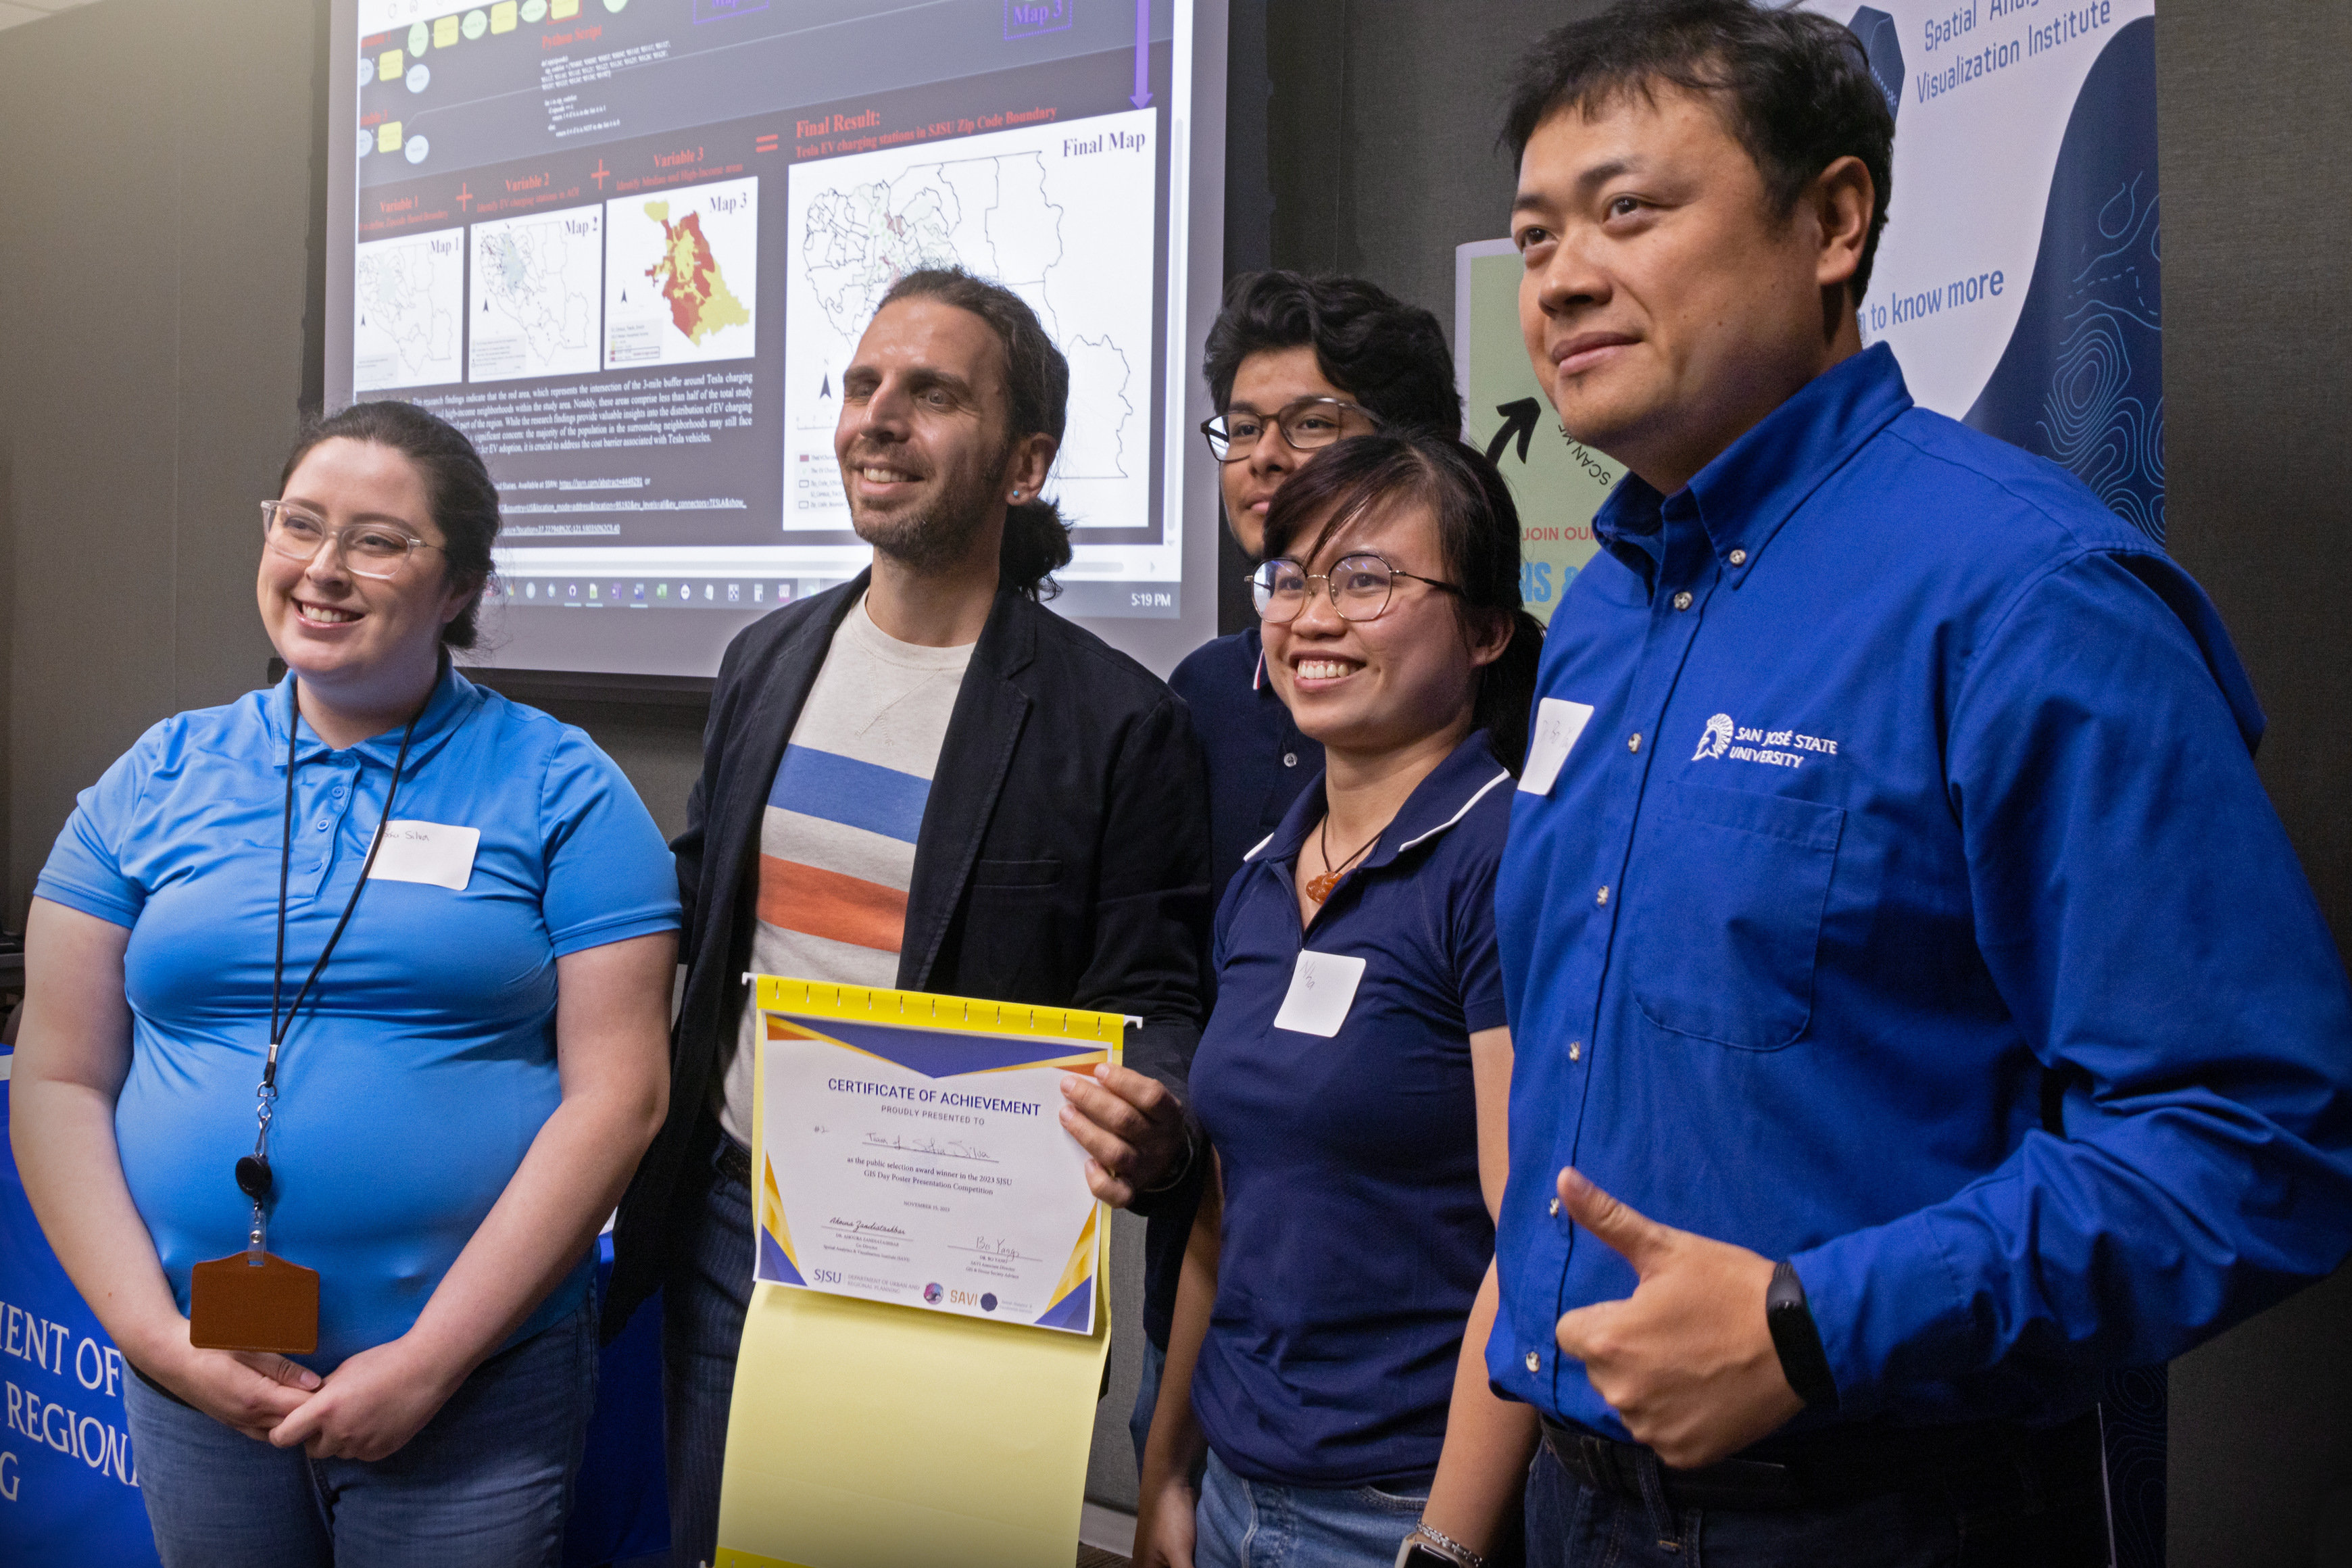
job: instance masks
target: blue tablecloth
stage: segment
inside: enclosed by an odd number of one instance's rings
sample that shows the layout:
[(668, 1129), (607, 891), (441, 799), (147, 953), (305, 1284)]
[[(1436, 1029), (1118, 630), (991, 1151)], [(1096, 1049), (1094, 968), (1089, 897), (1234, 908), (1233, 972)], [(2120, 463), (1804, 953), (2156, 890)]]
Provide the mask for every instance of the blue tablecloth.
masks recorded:
[[(0, 1563), (102, 1563), (110, 1568), (158, 1568), (122, 1407), (123, 1362), (73, 1288), (37, 1227), (6, 1146), (7, 1084), (0, 1078)], [(598, 1406), (591, 1426), (566, 1540), (565, 1568), (589, 1568), (667, 1550), (668, 1528), (661, 1429), (659, 1306), (649, 1302), (604, 1354)], [(608, 1237), (600, 1242), (600, 1287), (613, 1266)]]

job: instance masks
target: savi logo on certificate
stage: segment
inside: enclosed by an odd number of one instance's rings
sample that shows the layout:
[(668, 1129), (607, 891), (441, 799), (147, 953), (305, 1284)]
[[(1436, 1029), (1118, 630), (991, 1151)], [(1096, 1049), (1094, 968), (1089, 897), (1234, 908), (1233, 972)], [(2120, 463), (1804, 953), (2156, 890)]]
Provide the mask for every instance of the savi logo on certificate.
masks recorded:
[(1116, 1059), (1124, 1023), (1120, 1016), (760, 976), (755, 1278), (761, 1282), (1091, 1336), (1098, 1305), (1104, 1214), (1085, 1182), (1086, 1152), (1060, 1125), (1060, 1079)]

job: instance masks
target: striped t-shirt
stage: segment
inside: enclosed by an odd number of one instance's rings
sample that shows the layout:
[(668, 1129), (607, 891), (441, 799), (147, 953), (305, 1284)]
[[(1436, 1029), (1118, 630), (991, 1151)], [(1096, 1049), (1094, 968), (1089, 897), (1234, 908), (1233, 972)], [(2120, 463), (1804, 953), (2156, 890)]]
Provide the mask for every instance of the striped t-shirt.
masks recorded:
[[(792, 735), (769, 792), (761, 826), (751, 965), (760, 973), (887, 988), (896, 984), (917, 839), (945, 732), (974, 645), (932, 648), (897, 641), (874, 624), (862, 599), (842, 621)], [(751, 1140), (757, 1002), (747, 994), (736, 1049), (725, 1077), (719, 1121), (729, 1135), (748, 1145)]]

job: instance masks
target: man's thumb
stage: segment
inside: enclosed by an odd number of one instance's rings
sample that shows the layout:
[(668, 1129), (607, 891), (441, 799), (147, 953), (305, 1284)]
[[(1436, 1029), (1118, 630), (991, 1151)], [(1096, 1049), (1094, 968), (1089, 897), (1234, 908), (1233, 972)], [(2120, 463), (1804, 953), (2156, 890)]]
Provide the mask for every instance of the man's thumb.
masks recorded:
[(1573, 1167), (1562, 1168), (1558, 1180), (1558, 1191), (1563, 1207), (1570, 1216), (1623, 1257), (1639, 1275), (1645, 1276), (1675, 1234), (1598, 1187)]

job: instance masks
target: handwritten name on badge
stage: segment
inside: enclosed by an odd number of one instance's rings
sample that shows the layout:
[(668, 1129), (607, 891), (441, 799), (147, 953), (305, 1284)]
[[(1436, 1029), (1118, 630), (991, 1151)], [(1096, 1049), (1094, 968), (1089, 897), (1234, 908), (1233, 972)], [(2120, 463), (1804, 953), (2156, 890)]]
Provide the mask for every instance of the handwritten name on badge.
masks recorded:
[(419, 821), (394, 820), (388, 823), (369, 879), (373, 880), (393, 880), (436, 885), (460, 891), (467, 888), (478, 843), (479, 829)]
[(1539, 795), (1549, 795), (1566, 760), (1594, 712), (1592, 705), (1548, 697), (1539, 701), (1528, 757), (1517, 789)]
[(1289, 989), (1274, 1022), (1275, 1027), (1330, 1038), (1342, 1026), (1367, 964), (1365, 959), (1301, 950)]

